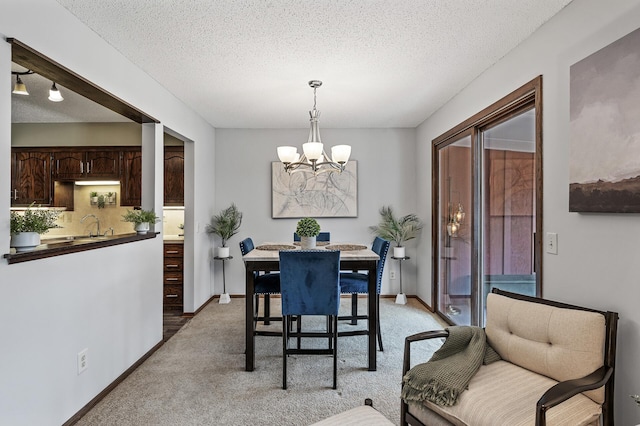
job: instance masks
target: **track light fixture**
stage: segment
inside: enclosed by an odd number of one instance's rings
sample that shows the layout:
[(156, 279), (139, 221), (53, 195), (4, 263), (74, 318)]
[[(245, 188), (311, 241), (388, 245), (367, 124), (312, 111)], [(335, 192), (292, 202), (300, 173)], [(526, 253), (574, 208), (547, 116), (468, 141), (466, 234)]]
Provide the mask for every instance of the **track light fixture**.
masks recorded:
[[(12, 71), (11, 73), (16, 76), (16, 82), (13, 89), (12, 93), (14, 94), (27, 96), (29, 93), (25, 84), (20, 77), (22, 76), (34, 74), (33, 70), (28, 70), (26, 71)], [(49, 91), (49, 95), (48, 99), (53, 102), (60, 102), (64, 100), (63, 96), (57, 87), (55, 82), (52, 82), (52, 85)]]
[(13, 94), (24, 95), (29, 95), (29, 94), (25, 85), (20, 77), (22, 75), (26, 75), (33, 74), (33, 71), (29, 70), (28, 71), (22, 72), (12, 71), (12, 75), (16, 75), (16, 82), (14, 86), (14, 88), (12, 92)]
[(57, 88), (55, 82), (53, 82), (52, 86), (49, 92), (49, 96), (48, 99), (53, 102), (60, 102), (64, 100), (60, 92)]

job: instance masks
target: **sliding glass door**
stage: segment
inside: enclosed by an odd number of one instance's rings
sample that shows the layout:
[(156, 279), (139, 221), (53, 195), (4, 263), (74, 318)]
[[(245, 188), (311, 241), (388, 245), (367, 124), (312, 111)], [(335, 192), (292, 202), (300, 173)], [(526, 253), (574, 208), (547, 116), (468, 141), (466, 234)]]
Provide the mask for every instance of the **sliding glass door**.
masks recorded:
[(434, 141), (434, 218), (434, 250), (437, 260), (434, 265), (434, 296), (436, 311), (450, 323), (460, 325), (484, 325), (486, 296), (494, 288), (530, 295), (540, 295), (542, 186), (541, 173), (541, 115), (539, 99), (541, 80), (537, 79), (496, 104)]
[(438, 296), (438, 306), (442, 308), (442, 313), (456, 324), (470, 324), (472, 293), (471, 278), (473, 255), (472, 251), (473, 243), (472, 227), (470, 225), (473, 221), (473, 211), (469, 210), (472, 205), (472, 151), (471, 134), (465, 134), (438, 149), (438, 158), (439, 198), (438, 229), (442, 232), (438, 232), (438, 263), (440, 290)]

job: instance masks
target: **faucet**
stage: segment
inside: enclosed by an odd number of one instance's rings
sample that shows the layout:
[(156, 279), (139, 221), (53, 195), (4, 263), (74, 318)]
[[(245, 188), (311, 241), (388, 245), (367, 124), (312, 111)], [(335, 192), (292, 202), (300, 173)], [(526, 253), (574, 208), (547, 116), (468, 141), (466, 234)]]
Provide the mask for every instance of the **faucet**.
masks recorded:
[[(83, 223), (85, 219), (89, 218), (87, 217), (92, 217), (95, 219), (97, 227), (97, 232), (95, 236), (100, 236), (100, 222), (98, 217), (97, 217), (93, 214), (86, 214), (80, 221), (80, 223)], [(92, 232), (90, 230), (89, 235), (89, 237), (93, 237), (94, 236)]]

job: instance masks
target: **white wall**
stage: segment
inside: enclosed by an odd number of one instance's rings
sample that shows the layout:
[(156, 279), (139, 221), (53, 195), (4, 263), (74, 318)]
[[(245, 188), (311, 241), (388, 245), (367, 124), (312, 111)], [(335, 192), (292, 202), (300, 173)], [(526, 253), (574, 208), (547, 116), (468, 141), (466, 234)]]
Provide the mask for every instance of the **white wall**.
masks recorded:
[[(271, 219), (271, 161), (278, 161), (276, 147), (280, 145), (292, 145), (301, 150), (302, 143), (307, 141), (309, 129), (216, 129), (216, 212), (227, 207), (234, 202), (243, 213), (243, 222), (239, 232), (229, 243), (233, 260), (226, 265), (227, 291), (232, 294), (244, 294), (244, 269), (238, 244), (244, 238), (251, 237), (256, 245), (266, 241), (277, 242), (292, 241), (297, 219)], [(374, 237), (367, 228), (378, 223), (380, 206), (391, 205), (397, 214), (403, 215), (416, 212), (415, 187), (415, 129), (325, 129), (321, 127), (321, 136), (326, 148), (338, 144), (350, 144), (352, 148), (352, 159), (358, 161), (358, 218), (318, 218), (322, 230), (331, 232), (331, 241), (371, 243)], [(403, 264), (403, 292), (414, 295), (416, 286), (415, 239), (407, 243), (407, 253), (412, 259)], [(397, 280), (389, 281), (389, 271), (399, 268), (397, 263), (388, 258), (384, 273), (382, 294), (396, 294), (399, 288)], [(222, 283), (217, 279), (216, 293), (222, 292)], [(215, 274), (222, 276), (219, 265)], [(219, 245), (219, 240), (212, 240), (212, 245)]]
[[(618, 339), (615, 412), (617, 425), (640, 424), (640, 410), (628, 395), (640, 393), (640, 370), (636, 367), (640, 348), (640, 311), (637, 306), (640, 296), (638, 254), (640, 250), (640, 224), (636, 214), (580, 214), (568, 212), (569, 126), (569, 66), (636, 29), (640, 26), (640, 2), (636, 0), (618, 0), (614, 2), (603, 2), (599, 0), (582, 0), (573, 2), (531, 37), (478, 78), (418, 128), (418, 160), (431, 164), (431, 140), (538, 75), (543, 75), (543, 122), (544, 232), (558, 232), (558, 255), (543, 254), (543, 293), (546, 298), (618, 312), (620, 316)], [(420, 246), (421, 260), (418, 275), (420, 286), (417, 291), (422, 299), (431, 301), (430, 235), (424, 235)], [(429, 170), (418, 170), (419, 211), (423, 217), (430, 213), (431, 182)]]
[[(67, 420), (162, 339), (162, 238), (13, 265), (0, 260), (0, 292), (5, 302), (0, 313), (0, 322), (5, 324), (4, 343), (0, 358), (0, 424), (23, 425), (59, 425)], [(193, 253), (206, 253), (210, 245), (206, 233), (196, 232), (197, 224), (206, 222), (213, 210), (215, 177), (211, 166), (215, 160), (215, 133), (213, 128), (76, 19), (54, 0), (31, 0), (27, 2), (14, 0), (0, 2), (0, 36), (14, 37), (161, 121), (163, 125), (190, 141), (186, 162), (192, 174), (185, 195), (188, 205), (185, 209), (185, 264), (191, 268), (185, 273), (190, 299), (184, 310), (194, 311), (211, 296), (208, 258)], [(7, 194), (10, 188), (11, 94), (8, 89), (0, 92), (0, 188)], [(0, 252), (9, 253), (9, 198), (0, 196)], [(10, 63), (11, 55), (10, 45), (0, 41), (0, 74), (6, 88), (11, 87)], [(143, 204), (161, 208), (161, 180), (145, 188)], [(77, 352), (89, 348), (89, 367), (82, 375), (77, 374)], [(155, 146), (162, 147), (162, 130), (151, 128)], [(162, 170), (162, 158), (156, 154), (153, 170)], [(154, 172), (156, 180), (163, 174)]]

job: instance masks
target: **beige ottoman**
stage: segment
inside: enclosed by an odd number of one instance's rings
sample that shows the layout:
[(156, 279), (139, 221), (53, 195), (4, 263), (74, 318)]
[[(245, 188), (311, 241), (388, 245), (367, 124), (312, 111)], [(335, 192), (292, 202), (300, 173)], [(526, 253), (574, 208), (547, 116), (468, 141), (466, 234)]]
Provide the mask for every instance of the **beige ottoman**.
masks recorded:
[(311, 426), (384, 426), (393, 425), (393, 423), (372, 407), (368, 405), (363, 405), (335, 415), (314, 424)]

